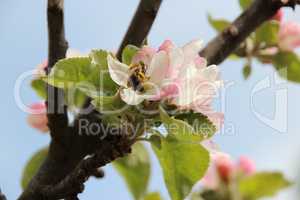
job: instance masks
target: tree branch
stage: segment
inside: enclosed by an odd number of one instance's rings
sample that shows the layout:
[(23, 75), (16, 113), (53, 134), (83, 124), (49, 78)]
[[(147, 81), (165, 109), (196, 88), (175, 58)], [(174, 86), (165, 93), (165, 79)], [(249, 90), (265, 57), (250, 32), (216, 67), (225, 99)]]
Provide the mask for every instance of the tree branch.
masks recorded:
[(0, 200), (6, 200), (6, 198), (4, 194), (2, 192), (0, 188)]
[(283, 3), (282, 0), (255, 0), (252, 5), (239, 16), (232, 24), (216, 37), (208, 43), (206, 47), (200, 52), (200, 56), (205, 57), (209, 64), (219, 64), (225, 60), (231, 53), (235, 51), (244, 40), (262, 24), (276, 14), (277, 11), (282, 7), (286, 6), (294, 8), (296, 4), (299, 4), (299, 0), (290, 0), (286, 3)]
[(117, 58), (121, 59), (121, 55), (123, 50), (126, 46), (126, 45), (131, 44), (137, 46), (141, 46), (144, 40), (147, 36), (151, 28), (159, 10), (162, 0), (141, 0), (134, 16), (129, 27), (125, 36), (121, 44), (117, 53)]
[[(51, 69), (55, 64), (59, 60), (65, 57), (68, 46), (68, 44), (65, 38), (64, 27), (64, 21), (63, 0), (48, 0), (47, 14), (48, 28), (48, 39), (49, 43), (48, 58), (48, 63), (47, 74), (50, 73)], [(47, 85), (47, 107), (48, 125), (50, 130), (51, 136), (53, 140), (61, 141), (60, 137), (64, 137), (61, 133), (65, 131), (68, 125), (67, 107), (64, 104), (64, 97), (63, 90)]]
[[(49, 150), (48, 156), (35, 176), (34, 176), (25, 190), (18, 199), (21, 200), (42, 200), (40, 199), (55, 200), (58, 198), (77, 199), (77, 195), (82, 190), (83, 184), (89, 176), (96, 175), (101, 177), (103, 173), (96, 171), (102, 166), (117, 158), (129, 153), (130, 147), (135, 141), (129, 139), (126, 133), (119, 134), (111, 133), (99, 133), (108, 135), (102, 140), (100, 140), (101, 135), (95, 135), (89, 131), (82, 133), (81, 126), (81, 122), (103, 125), (101, 121), (101, 115), (95, 110), (88, 114), (80, 114), (75, 120), (72, 127), (65, 126), (68, 124), (66, 119), (66, 107), (60, 103), (50, 106), (51, 101), (47, 102), (50, 107), (61, 112), (48, 113), (49, 125), (51, 132), (52, 139)], [(49, 37), (49, 70), (59, 59), (64, 58), (67, 45), (64, 37), (62, 0), (48, 0), (48, 15)], [(118, 52), (122, 52), (122, 49), (129, 43), (140, 46), (147, 35), (152, 25), (161, 2), (161, 0), (142, 0), (132, 21), (129, 29)], [(61, 92), (54, 88), (49, 88), (57, 91), (54, 96), (61, 100), (63, 96)], [(91, 154), (95, 155), (87, 160), (83, 158)], [(85, 107), (89, 105), (87, 101)]]

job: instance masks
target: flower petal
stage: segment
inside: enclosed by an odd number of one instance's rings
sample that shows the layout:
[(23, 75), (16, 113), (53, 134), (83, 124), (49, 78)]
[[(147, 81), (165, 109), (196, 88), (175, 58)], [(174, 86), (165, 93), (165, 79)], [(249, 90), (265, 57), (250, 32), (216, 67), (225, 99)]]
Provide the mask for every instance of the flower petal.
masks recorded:
[(156, 50), (148, 46), (143, 46), (135, 55), (133, 58), (132, 63), (138, 64), (136, 63), (143, 62), (145, 65), (149, 66), (153, 56), (155, 54)]
[(184, 46), (183, 45), (183, 50), (185, 58), (185, 62), (187, 62), (194, 61), (194, 60), (200, 51), (202, 47), (203, 42), (200, 40), (194, 40), (192, 41)]
[(170, 40), (165, 40), (161, 45), (158, 50), (159, 51), (164, 51), (168, 52), (174, 48), (174, 45), (172, 41)]
[(183, 66), (184, 60), (184, 54), (182, 49), (180, 48), (173, 48), (169, 53), (169, 63), (170, 65), (168, 73), (168, 77), (171, 78), (176, 77), (178, 75), (179, 71)]
[(208, 68), (203, 69), (202, 73), (203, 75), (206, 79), (206, 80), (210, 81), (214, 81), (219, 80), (220, 76), (220, 72), (218, 66), (214, 65), (211, 65), (207, 67)]
[(130, 105), (137, 105), (141, 103), (143, 100), (144, 102), (145, 96), (141, 95), (140, 96), (137, 92), (130, 88), (124, 88), (126, 89), (122, 89), (120, 93), (121, 99), (125, 102)]
[(115, 59), (110, 55), (107, 56), (108, 66), (109, 72), (112, 79), (115, 82), (119, 85), (122, 86), (127, 87), (128, 79), (129, 81), (129, 75), (130, 69), (129, 71), (129, 66), (126, 65), (120, 62), (116, 59)]
[(163, 80), (166, 78), (167, 74), (169, 71), (169, 59), (167, 53), (164, 51), (160, 51), (154, 55), (150, 65), (146, 72), (146, 76), (150, 77), (150, 82), (152, 82), (156, 84), (160, 84), (162, 80)]

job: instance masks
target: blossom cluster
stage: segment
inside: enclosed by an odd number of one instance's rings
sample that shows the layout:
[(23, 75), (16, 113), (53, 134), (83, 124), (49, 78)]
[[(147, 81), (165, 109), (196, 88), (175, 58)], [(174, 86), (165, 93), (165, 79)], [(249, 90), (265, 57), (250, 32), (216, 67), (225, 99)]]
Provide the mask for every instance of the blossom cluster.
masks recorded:
[(120, 87), (120, 95), (123, 101), (130, 105), (137, 105), (141, 103), (145, 100), (152, 101), (165, 101), (170, 104), (176, 106), (180, 109), (191, 110), (207, 115), (215, 124), (219, 124), (218, 122), (223, 121), (223, 114), (214, 112), (211, 106), (212, 100), (216, 95), (218, 90), (222, 85), (219, 69), (216, 65), (207, 66), (207, 62), (205, 58), (199, 56), (199, 52), (202, 47), (202, 42), (199, 40), (195, 40), (181, 47), (176, 47), (171, 40), (166, 40), (157, 50), (148, 46), (143, 46), (134, 56), (130, 65), (123, 64), (111, 55), (108, 55), (108, 64), (110, 76)]

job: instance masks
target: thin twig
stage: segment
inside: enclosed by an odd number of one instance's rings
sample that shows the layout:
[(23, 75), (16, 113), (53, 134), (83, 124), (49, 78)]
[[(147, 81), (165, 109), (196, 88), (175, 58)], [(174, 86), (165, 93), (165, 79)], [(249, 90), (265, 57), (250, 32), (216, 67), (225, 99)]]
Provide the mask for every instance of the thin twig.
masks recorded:
[(255, 0), (251, 6), (246, 10), (228, 27), (211, 41), (207, 45), (199, 54), (204, 57), (208, 60), (208, 64), (219, 64), (225, 60), (232, 52), (234, 52), (245, 39), (262, 24), (276, 14), (276, 13), (280, 8), (285, 6), (294, 8), (296, 4), (299, 4), (299, 0), (291, 0), (285, 4), (280, 0)]

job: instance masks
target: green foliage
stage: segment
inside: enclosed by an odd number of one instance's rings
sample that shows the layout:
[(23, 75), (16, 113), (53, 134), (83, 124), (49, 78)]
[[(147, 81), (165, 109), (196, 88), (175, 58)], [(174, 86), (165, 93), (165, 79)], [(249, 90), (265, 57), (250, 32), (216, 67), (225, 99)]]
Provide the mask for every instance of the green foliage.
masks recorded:
[(282, 189), (283, 189), (291, 185), (291, 183), (285, 179), (281, 173), (261, 172), (249, 177), (247, 177), (240, 182), (239, 185), (239, 189), (240, 193), (244, 199), (254, 200), (257, 199), (264, 197), (270, 197), (274, 195)]
[(94, 90), (98, 90), (108, 94), (115, 94), (117, 90), (117, 85), (112, 80), (109, 75), (106, 57), (107, 59), (108, 52), (101, 50), (93, 50), (88, 57), (67, 58), (59, 61), (55, 64), (50, 74), (48, 77), (44, 77), (44, 81), (48, 82), (49, 84), (59, 88), (66, 89), (81, 87), (88, 87)]
[(123, 101), (122, 101), (119, 95), (120, 94), (117, 94), (113, 96), (104, 96), (92, 97), (94, 98), (92, 102), (92, 103), (98, 111), (104, 113), (110, 111), (115, 111), (123, 109), (123, 108), (125, 109), (129, 106)]
[(161, 120), (163, 123), (169, 134), (173, 134), (179, 140), (187, 142), (199, 142), (203, 140), (205, 138), (209, 137), (215, 133), (216, 132), (216, 128), (210, 120), (205, 116), (199, 113), (189, 113), (181, 114), (177, 116), (177, 119), (173, 117), (170, 117), (162, 107), (160, 107), (160, 116)]
[[(132, 153), (126, 157), (117, 160), (113, 162), (113, 165), (118, 172), (122, 175), (130, 191), (136, 200), (142, 199), (142, 197), (146, 194), (148, 186), (150, 175), (150, 160), (148, 152), (144, 146), (140, 143), (136, 143), (132, 149)], [(157, 198), (157, 194), (150, 194), (144, 199), (149, 200), (158, 200), (161, 198)]]
[(62, 89), (74, 87), (78, 84), (81, 83), (86, 83), (90, 81), (94, 66), (93, 68), (91, 64), (91, 59), (87, 57), (81, 57), (79, 58), (69, 58), (63, 59), (57, 62), (52, 69), (50, 74), (44, 80), (48, 82), (49, 84)]
[(42, 79), (38, 78), (34, 79), (31, 82), (31, 86), (32, 88), (40, 98), (45, 99), (47, 98), (46, 88), (46, 84)]
[(217, 32), (221, 32), (222, 31), (230, 25), (230, 22), (224, 19), (215, 19), (210, 15), (208, 15), (208, 20), (210, 24)]
[(109, 74), (108, 68), (107, 59), (108, 52), (103, 50), (92, 50), (89, 56), (92, 60), (92, 63), (96, 65), (98, 67), (94, 68), (99, 71), (96, 71), (92, 72), (92, 83), (94, 83), (97, 89), (98, 89), (105, 94), (110, 95), (114, 95), (117, 91), (118, 87), (114, 81), (111, 78)]
[(248, 64), (246, 64), (243, 69), (243, 75), (245, 80), (248, 79), (251, 74), (252, 70), (251, 66)]
[(28, 184), (33, 176), (34, 176), (40, 167), (42, 163), (45, 159), (48, 153), (48, 147), (45, 147), (34, 154), (27, 163), (23, 171), (23, 173), (21, 181), (21, 185), (24, 190)]
[(162, 199), (159, 193), (158, 192), (154, 192), (152, 193), (147, 193), (149, 194), (145, 195), (144, 200), (162, 200)]
[(209, 154), (207, 150), (202, 147), (199, 143), (192, 143), (181, 141), (176, 137), (172, 134), (168, 133), (167, 137), (163, 137), (159, 135), (152, 135), (150, 139), (153, 149), (160, 163), (163, 172), (164, 178), (165, 183), (172, 200), (183, 200), (190, 192), (194, 184), (201, 179), (204, 175), (208, 167), (209, 163)]
[(253, 0), (239, 0), (240, 6), (243, 10), (247, 9), (251, 4)]
[(127, 45), (124, 49), (122, 53), (122, 62), (128, 65), (130, 65), (134, 56), (137, 52), (139, 49), (139, 48), (133, 45)]
[(275, 56), (273, 60), (273, 64), (281, 77), (286, 79), (290, 81), (300, 83), (300, 59), (297, 54), (290, 52), (280, 52)]
[(278, 44), (278, 40), (279, 24), (277, 21), (270, 21), (266, 22), (257, 29), (255, 33), (256, 43), (258, 44), (262, 43), (268, 45), (266, 46), (270, 46)]

